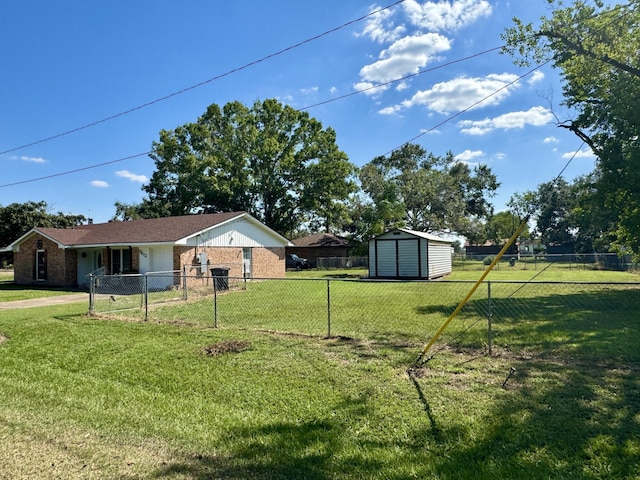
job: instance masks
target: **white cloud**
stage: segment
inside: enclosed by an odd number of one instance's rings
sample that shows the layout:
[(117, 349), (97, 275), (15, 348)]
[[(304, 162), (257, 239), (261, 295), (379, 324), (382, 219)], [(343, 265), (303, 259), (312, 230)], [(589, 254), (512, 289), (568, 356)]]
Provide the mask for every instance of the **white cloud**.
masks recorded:
[(537, 70), (533, 72), (533, 74), (528, 78), (527, 82), (528, 84), (533, 85), (542, 81), (545, 77), (544, 73), (538, 70)]
[(559, 143), (559, 140), (556, 138), (552, 136), (550, 137), (546, 137), (543, 141), (544, 144), (555, 143)]
[(306, 94), (316, 93), (318, 90), (318, 86), (314, 86), (312, 87), (306, 88), (302, 88), (301, 91), (301, 93)]
[(39, 157), (33, 157), (23, 156), (15, 157), (15, 156), (10, 158), (17, 160), (33, 163), (46, 163), (46, 159)]
[(385, 107), (377, 112), (383, 115), (391, 115), (396, 114), (400, 109), (401, 111), (401, 107), (400, 107), (396, 105), (396, 106)]
[(364, 66), (360, 71), (360, 76), (363, 81), (374, 82), (386, 82), (403, 77), (408, 74), (416, 73), (432, 60), (436, 59), (438, 53), (447, 51), (452, 47), (449, 39), (437, 33), (427, 33), (408, 36), (394, 42), (389, 48), (382, 51), (377, 62)]
[(330, 91), (331, 94), (335, 94), (337, 92), (337, 88), (334, 86), (332, 86), (329, 91)]
[(471, 78), (463, 76), (446, 82), (435, 84), (431, 89), (417, 92), (412, 98), (403, 102), (403, 107), (407, 108), (417, 105), (424, 105), (431, 110), (444, 114), (465, 109), (486, 98), (481, 104), (473, 107), (474, 109), (491, 105), (496, 105), (509, 96), (512, 89), (517, 88), (517, 84), (511, 87), (505, 88), (509, 83), (515, 81), (518, 77), (512, 74), (505, 73), (501, 74), (491, 74), (483, 78)]
[(90, 185), (97, 188), (108, 188), (109, 186), (109, 184), (105, 181), (99, 180), (95, 180), (90, 182)]
[(521, 129), (528, 125), (533, 126), (541, 126), (550, 122), (553, 118), (553, 114), (547, 109), (540, 106), (530, 108), (528, 111), (510, 112), (491, 119), (487, 118), (479, 121), (472, 121), (468, 120), (459, 122), (458, 126), (462, 127), (461, 133), (472, 135), (483, 135), (495, 129), (501, 129), (506, 130), (518, 128)]
[(485, 152), (479, 150), (472, 151), (468, 149), (455, 156), (454, 159), (460, 162), (465, 163), (469, 163), (473, 159), (485, 156)]
[(578, 158), (596, 158), (596, 156), (590, 148), (587, 147), (581, 150), (579, 150), (576, 154), (575, 150), (574, 152), (568, 152), (563, 154), (562, 157), (563, 159)]
[(411, 23), (420, 28), (426, 29), (434, 31), (453, 30), (458, 29), (474, 22), (481, 17), (486, 17), (490, 15), (492, 11), (491, 5), (485, 0), (459, 0), (434, 2), (430, 1), (425, 2), (421, 5), (417, 0), (408, 0), (404, 2), (404, 9)]
[[(405, 27), (401, 25), (396, 27), (391, 19), (393, 13), (391, 9), (386, 9), (375, 14), (369, 17), (362, 32), (357, 36), (366, 36), (379, 43), (381, 43), (393, 41), (400, 37), (405, 31)], [(371, 7), (370, 12), (377, 10), (379, 7), (375, 5)]]
[(143, 183), (147, 182), (148, 178), (144, 175), (138, 175), (130, 172), (126, 170), (121, 170), (116, 172), (116, 175), (120, 177), (128, 179), (134, 182)]
[(378, 95), (383, 92), (390, 87), (387, 85), (378, 86), (373, 83), (369, 82), (359, 82), (353, 85), (355, 91), (357, 91), (369, 96), (373, 96)]

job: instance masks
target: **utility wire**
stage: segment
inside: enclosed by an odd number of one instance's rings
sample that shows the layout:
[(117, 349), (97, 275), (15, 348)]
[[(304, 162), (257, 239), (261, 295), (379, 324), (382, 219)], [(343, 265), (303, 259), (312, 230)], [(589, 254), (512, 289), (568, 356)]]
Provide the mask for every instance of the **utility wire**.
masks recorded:
[[(501, 46), (479, 52), (463, 58), (456, 59), (438, 66), (434, 67), (381, 84), (328, 100), (306, 107), (300, 110), (306, 110), (318, 106), (340, 100), (386, 85), (394, 83), (458, 63), (479, 57), (486, 54), (502, 48)], [(74, 173), (107, 165), (150, 154), (151, 152), (144, 152), (119, 159), (59, 173), (12, 183), (0, 185), (1, 188), (19, 185)], [(442, 122), (431, 129), (413, 138), (418, 138), (428, 132), (446, 123), (450, 120), (458, 116), (518, 81), (534, 71), (534, 68), (522, 76), (458, 113)], [(106, 119), (83, 127), (24, 146), (28, 146), (47, 141), (103, 122), (108, 120)], [(0, 152), (0, 155), (12, 151)], [(16, 149), (23, 148), (18, 146)], [(117, 116), (126, 114), (122, 113)]]
[(0, 155), (2, 155), (43, 143), (87, 129), (159, 103), (203, 86), (281, 55), (336, 32), (381, 12), (392, 8), (406, 1), (407, 0), (398, 0), (391, 4), (372, 11), (366, 15), (362, 16), (300, 42), (228, 71), (198, 83), (169, 94), (151, 101), (107, 117), (55, 135), (2, 151), (0, 151)]
[(330, 103), (373, 90), (399, 82), (411, 78), (443, 68), (458, 63), (473, 59), (494, 51), (498, 50), (504, 47), (504, 45), (498, 47), (494, 47), (465, 57), (453, 60), (431, 68), (422, 70), (418, 72), (385, 82), (381, 83), (346, 94), (310, 105), (300, 109), (301, 110), (308, 110), (312, 108)]
[(122, 158), (88, 166), (79, 168), (72, 170), (67, 171), (36, 178), (29, 179), (8, 184), (0, 185), (0, 189), (1, 188), (25, 184), (66, 175), (96, 168), (112, 164), (121, 162), (135, 158), (146, 156), (153, 152), (145, 152), (141, 153), (127, 156)]

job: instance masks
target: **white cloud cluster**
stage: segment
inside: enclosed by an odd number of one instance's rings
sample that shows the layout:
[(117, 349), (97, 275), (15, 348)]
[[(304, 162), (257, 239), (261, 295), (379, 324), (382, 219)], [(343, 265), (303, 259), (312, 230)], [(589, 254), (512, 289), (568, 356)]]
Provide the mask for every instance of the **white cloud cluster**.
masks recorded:
[(531, 107), (528, 111), (510, 112), (494, 118), (488, 118), (477, 121), (466, 120), (458, 123), (461, 128), (461, 133), (472, 135), (484, 135), (496, 129), (508, 130), (511, 129), (521, 129), (528, 125), (535, 126), (541, 126), (546, 124), (553, 120), (553, 114), (547, 109), (541, 106)]
[(400, 78), (408, 74), (416, 73), (424, 67), (440, 53), (448, 50), (452, 47), (449, 39), (437, 33), (427, 33), (408, 36), (396, 41), (387, 49), (380, 51), (379, 60), (360, 69), (360, 76), (364, 81), (380, 83)]
[(473, 151), (468, 149), (455, 156), (454, 159), (459, 162), (470, 164), (472, 160), (480, 157), (484, 157), (485, 153), (481, 150), (477, 150)]
[(408, 108), (417, 105), (424, 105), (431, 110), (444, 114), (463, 110), (481, 101), (483, 107), (498, 104), (510, 95), (512, 89), (517, 88), (517, 84), (508, 86), (518, 78), (515, 74), (502, 73), (504, 74), (491, 74), (484, 77), (477, 77), (471, 78), (462, 76), (449, 81), (436, 84), (430, 89), (417, 92), (412, 98), (403, 102), (402, 106)]
[[(440, 32), (455, 30), (472, 23), (478, 19), (491, 13), (491, 6), (487, 0), (474, 0), (428, 1), (421, 4), (416, 0), (407, 0), (403, 5), (403, 9), (395, 10), (389, 9), (381, 11), (370, 17), (359, 36), (365, 36), (380, 44), (390, 44), (379, 53), (376, 61), (363, 67), (359, 73), (361, 81), (354, 84), (355, 90), (360, 90), (416, 73), (451, 49), (452, 40)], [(379, 94), (387, 88), (383, 87), (366, 93), (370, 94)], [(408, 34), (407, 24), (412, 27), (412, 32)], [(375, 6), (371, 10), (375, 10), (379, 7)]]
[(403, 5), (406, 13), (411, 23), (421, 28), (435, 31), (456, 30), (474, 22), (480, 18), (489, 16), (492, 11), (491, 5), (485, 0), (465, 0), (443, 1), (436, 2), (428, 1), (421, 4), (415, 0), (406, 0)]
[(46, 163), (46, 161), (44, 158), (40, 157), (19, 156), (18, 156), (12, 156), (14, 157), (9, 157), (13, 160), (18, 160), (33, 163)]
[(571, 152), (567, 152), (562, 155), (563, 160), (564, 159), (579, 158), (587, 158), (592, 159), (596, 158), (596, 156), (590, 148), (586, 147), (576, 152), (575, 151)]
[(144, 175), (140, 175), (132, 173), (127, 170), (120, 170), (116, 172), (117, 176), (128, 179), (134, 182), (143, 183), (147, 182), (148, 178)]
[(95, 180), (90, 182), (90, 185), (97, 188), (108, 188), (110, 185), (105, 181), (99, 180)]

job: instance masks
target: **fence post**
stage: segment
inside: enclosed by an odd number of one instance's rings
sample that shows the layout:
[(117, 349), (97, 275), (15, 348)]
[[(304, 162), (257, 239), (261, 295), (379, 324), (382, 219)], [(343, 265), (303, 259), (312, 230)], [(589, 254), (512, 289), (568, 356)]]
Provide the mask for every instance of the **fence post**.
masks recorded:
[(185, 264), (183, 267), (183, 273), (182, 277), (183, 281), (183, 300), (188, 300), (187, 283), (187, 267)]
[(490, 357), (492, 354), (492, 315), (491, 292), (491, 283), (489, 280), (487, 283), (488, 306), (487, 308), (488, 330), (488, 351)]
[(331, 280), (327, 279), (327, 338), (331, 338), (331, 304), (330, 285), (330, 281)]
[(89, 313), (94, 315), (95, 311), (95, 289), (94, 280), (95, 278), (93, 274), (89, 274), (90, 284), (90, 294), (89, 309)]
[(145, 321), (149, 320), (148, 319), (148, 273), (144, 273), (144, 295), (145, 315)]
[(214, 299), (214, 328), (218, 328), (217, 315), (217, 293), (216, 276), (212, 275), (213, 279)]

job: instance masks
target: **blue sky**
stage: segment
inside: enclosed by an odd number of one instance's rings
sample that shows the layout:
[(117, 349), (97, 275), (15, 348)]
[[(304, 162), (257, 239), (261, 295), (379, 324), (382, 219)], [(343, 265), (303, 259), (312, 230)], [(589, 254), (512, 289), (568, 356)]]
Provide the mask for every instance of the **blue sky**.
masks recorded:
[[(323, 2), (236, 0), (230, 2), (145, 0), (47, 1), (5, 2), (0, 20), (0, 153), (0, 205), (45, 200), (53, 212), (85, 215), (103, 223), (115, 214), (114, 202), (139, 203), (145, 195), (141, 188), (154, 171), (154, 163), (146, 155), (161, 129), (169, 129), (197, 119), (212, 102), (221, 105), (236, 100), (247, 104), (273, 97), (296, 108), (308, 108), (310, 115), (336, 130), (338, 145), (358, 167), (412, 140), (438, 156), (450, 150), (463, 162), (488, 164), (502, 184), (492, 203), (500, 211), (514, 192), (523, 192), (555, 178), (580, 145), (579, 139), (555, 124), (573, 115), (563, 106), (558, 72), (545, 66), (509, 86), (530, 69), (515, 67), (509, 57), (495, 52), (477, 55), (503, 44), (500, 35), (514, 16), (533, 22), (548, 13), (546, 0), (494, 0), (406, 1), (334, 32), (320, 35), (395, 2), (327, 0)], [(593, 170), (594, 156), (582, 150), (565, 171), (566, 180)], [(286, 49), (282, 54), (251, 64)], [(319, 35), (317, 39), (289, 48)]]

